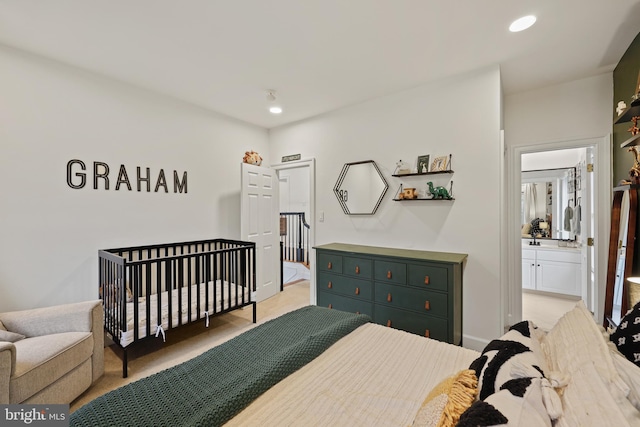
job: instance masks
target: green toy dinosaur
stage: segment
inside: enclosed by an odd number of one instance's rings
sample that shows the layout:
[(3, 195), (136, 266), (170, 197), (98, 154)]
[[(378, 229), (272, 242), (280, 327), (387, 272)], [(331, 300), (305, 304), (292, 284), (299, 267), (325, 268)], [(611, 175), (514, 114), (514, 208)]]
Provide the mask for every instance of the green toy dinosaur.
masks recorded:
[(447, 189), (441, 186), (434, 187), (432, 182), (427, 182), (428, 187), (433, 199), (445, 199), (450, 200), (453, 198), (452, 197)]

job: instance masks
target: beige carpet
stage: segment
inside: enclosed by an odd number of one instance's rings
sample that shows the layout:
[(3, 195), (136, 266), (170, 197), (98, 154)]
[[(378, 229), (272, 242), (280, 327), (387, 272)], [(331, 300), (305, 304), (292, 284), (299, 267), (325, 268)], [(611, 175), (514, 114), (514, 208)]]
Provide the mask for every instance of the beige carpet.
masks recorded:
[(252, 308), (250, 307), (211, 318), (209, 328), (205, 328), (202, 321), (179, 330), (167, 331), (167, 340), (164, 344), (160, 338), (148, 341), (144, 351), (129, 351), (128, 378), (122, 378), (122, 362), (118, 354), (119, 349), (114, 346), (105, 348), (105, 374), (84, 393), (71, 403), (70, 412), (74, 411), (102, 394), (190, 359), (219, 344), (263, 322), (293, 310), (309, 305), (309, 281), (302, 281), (286, 288), (275, 296), (259, 303), (257, 307), (257, 324), (252, 324)]
[(580, 298), (569, 296), (555, 296), (552, 294), (546, 294), (531, 292), (523, 292), (522, 297), (522, 318), (525, 320), (530, 320), (539, 327), (544, 330), (549, 331), (565, 313), (573, 309)]

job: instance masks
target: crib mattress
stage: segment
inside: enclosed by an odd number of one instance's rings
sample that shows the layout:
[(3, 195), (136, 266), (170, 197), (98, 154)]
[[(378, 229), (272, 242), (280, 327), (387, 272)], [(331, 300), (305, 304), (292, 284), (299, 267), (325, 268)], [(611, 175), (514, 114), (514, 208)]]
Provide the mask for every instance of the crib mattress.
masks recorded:
[[(169, 327), (169, 317), (173, 328), (180, 323), (185, 324), (234, 307), (240, 305), (243, 295), (245, 302), (249, 301), (250, 289), (224, 281), (219, 280), (214, 283), (213, 281), (200, 285), (196, 284), (171, 291), (171, 313), (169, 313), (169, 298), (168, 291), (161, 293), (159, 299), (157, 294), (149, 295), (150, 315), (150, 334), (164, 337), (164, 333)], [(134, 324), (134, 311), (137, 304), (138, 314), (138, 339), (142, 338), (147, 336), (147, 310), (145, 297), (140, 297), (137, 302), (128, 302), (126, 307), (127, 329), (121, 332), (119, 341), (122, 348), (130, 345), (134, 340), (134, 332), (136, 328)], [(158, 298), (161, 302), (161, 319), (158, 321)], [(105, 312), (105, 317), (110, 318), (114, 314)], [(200, 302), (198, 305), (198, 288), (200, 288)], [(215, 286), (215, 309), (214, 306), (214, 284)], [(181, 292), (181, 304), (179, 304), (179, 296)], [(191, 310), (191, 317), (189, 317), (189, 306)], [(189, 298), (189, 292), (191, 292), (191, 302)], [(207, 288), (209, 298), (207, 303)], [(200, 317), (197, 316), (199, 307)], [(236, 296), (239, 302), (236, 304)]]

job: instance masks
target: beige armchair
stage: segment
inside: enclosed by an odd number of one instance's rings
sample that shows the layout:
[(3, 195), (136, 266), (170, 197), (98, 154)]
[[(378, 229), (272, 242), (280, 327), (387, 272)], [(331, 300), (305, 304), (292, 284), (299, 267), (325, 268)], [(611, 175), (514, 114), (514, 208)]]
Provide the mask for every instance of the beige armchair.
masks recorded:
[(83, 392), (104, 373), (104, 350), (103, 311), (101, 301), (97, 300), (29, 310), (0, 313), (0, 404), (16, 404), (21, 403), (44, 404), (69, 403)]

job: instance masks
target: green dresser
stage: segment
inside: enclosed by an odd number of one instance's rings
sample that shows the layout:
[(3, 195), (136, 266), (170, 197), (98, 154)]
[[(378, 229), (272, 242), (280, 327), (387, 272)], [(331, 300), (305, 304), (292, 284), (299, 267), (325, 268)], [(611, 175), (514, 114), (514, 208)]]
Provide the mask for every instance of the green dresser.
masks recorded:
[(454, 344), (460, 345), (462, 336), (462, 288), (463, 268), (467, 254), (434, 252), (333, 243), (316, 247), (317, 305), (345, 311), (367, 314), (377, 323)]

